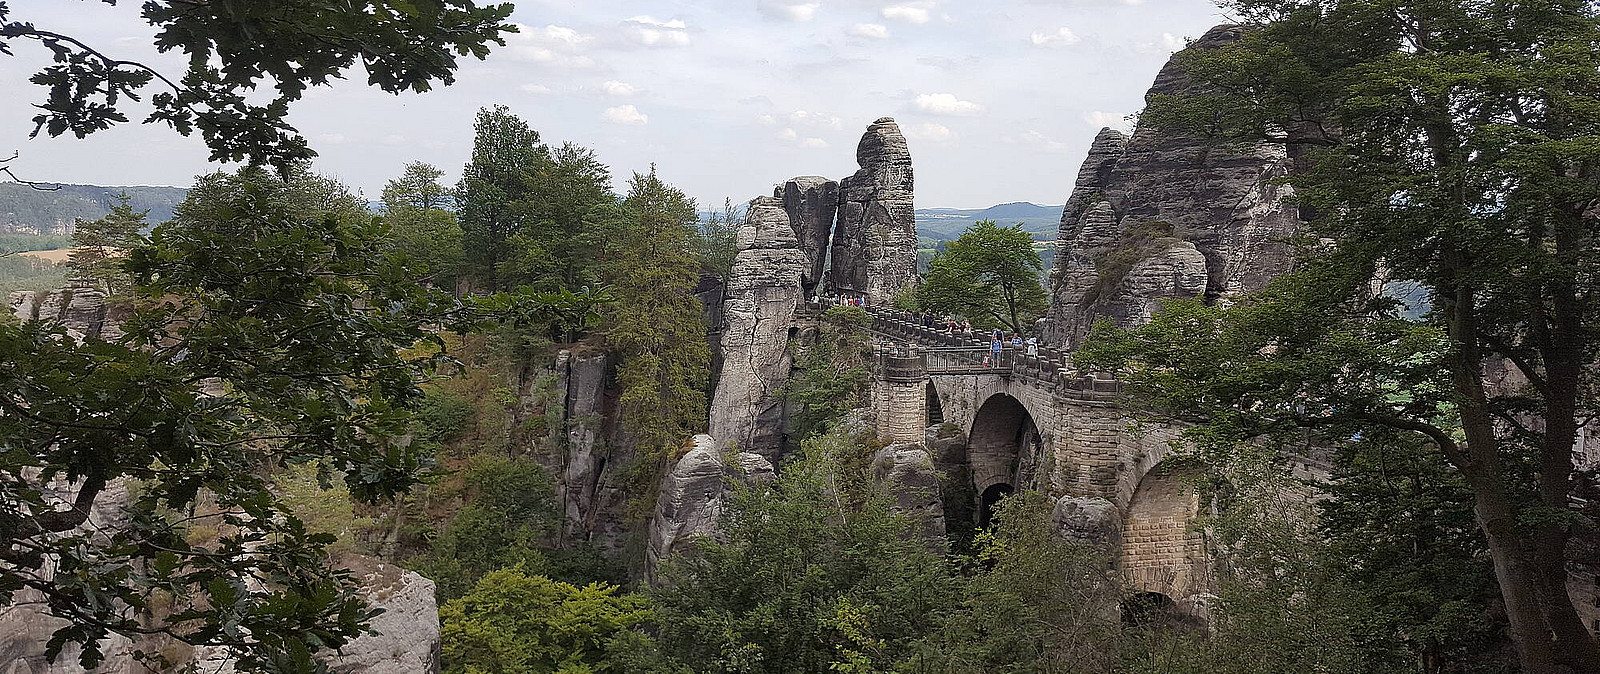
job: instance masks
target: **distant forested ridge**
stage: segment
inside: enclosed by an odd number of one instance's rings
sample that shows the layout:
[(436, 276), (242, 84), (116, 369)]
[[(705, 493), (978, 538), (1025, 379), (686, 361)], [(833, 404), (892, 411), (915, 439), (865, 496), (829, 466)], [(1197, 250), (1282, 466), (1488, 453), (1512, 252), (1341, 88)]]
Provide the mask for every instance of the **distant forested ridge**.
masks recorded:
[(171, 218), (173, 208), (184, 199), (187, 190), (183, 188), (142, 186), (116, 187), (62, 184), (58, 189), (39, 189), (15, 182), (0, 182), (0, 233), (67, 234), (75, 219), (91, 220), (105, 216), (119, 195), (126, 193), (134, 210), (150, 210), (146, 221), (159, 224)]
[(991, 220), (1004, 227), (1019, 224), (1037, 240), (1051, 240), (1055, 238), (1062, 213), (1062, 206), (1039, 205), (1028, 202), (1011, 202), (980, 209), (926, 208), (916, 210), (915, 214), (919, 236), (936, 240), (955, 240), (964, 231), (980, 221)]

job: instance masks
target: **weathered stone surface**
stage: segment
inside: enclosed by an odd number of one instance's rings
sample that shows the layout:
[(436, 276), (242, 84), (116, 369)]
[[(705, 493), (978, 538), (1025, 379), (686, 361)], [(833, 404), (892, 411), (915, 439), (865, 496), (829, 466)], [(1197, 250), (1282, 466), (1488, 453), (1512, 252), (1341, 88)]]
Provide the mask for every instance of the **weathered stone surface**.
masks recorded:
[(896, 509), (922, 524), (921, 536), (934, 548), (943, 549), (948, 547), (939, 473), (928, 450), (917, 444), (891, 444), (874, 453), (871, 465), (875, 479), (888, 485), (896, 500)]
[(871, 124), (857, 146), (858, 172), (840, 181), (840, 204), (832, 242), (829, 287), (836, 292), (849, 295), (865, 295), (874, 305), (886, 305), (899, 290), (916, 284), (917, 234), (913, 200), (914, 184), (911, 158), (905, 138), (893, 118), (883, 117)]
[(784, 405), (774, 394), (791, 372), (792, 362), (788, 347), (795, 327), (795, 313), (804, 301), (802, 278), (810, 263), (798, 243), (781, 202), (772, 197), (759, 197), (749, 203), (745, 220), (738, 233), (739, 250), (727, 289), (724, 310), (726, 326), (721, 341), (722, 367), (712, 399), (709, 428), (710, 435), (726, 445), (761, 454), (775, 463), (783, 450)]
[(73, 282), (67, 287), (45, 292), (19, 291), (11, 293), (8, 298), (8, 305), (13, 315), (22, 320), (39, 320), (57, 323), (66, 329), (68, 335), (80, 341), (87, 338), (117, 339), (123, 334), (110, 317), (111, 310), (104, 292), (85, 282)]
[(822, 280), (828, 253), (829, 242), (840, 200), (839, 182), (818, 176), (800, 176), (774, 187), (774, 197), (781, 200), (801, 249), (807, 256), (809, 264), (802, 277), (802, 286), (807, 297), (815, 292)]
[[(1283, 203), (1291, 190), (1278, 181), (1289, 174), (1293, 163), (1281, 145), (1267, 144), (1241, 151), (1198, 137), (1139, 125), (1130, 138), (1108, 128), (1098, 135), (1081, 169), (1063, 214), (1058, 236), (1060, 242), (1051, 276), (1052, 304), (1045, 326), (1046, 342), (1074, 346), (1098, 318), (1107, 317), (1126, 327), (1143, 323), (1163, 298), (1203, 297), (1214, 302), (1257, 289), (1290, 268), (1292, 251), (1286, 240), (1298, 227), (1297, 211)], [(1197, 88), (1173, 60), (1159, 74), (1148, 95), (1181, 95)], [(1240, 31), (1234, 26), (1217, 26), (1188, 48), (1213, 49), (1236, 40)]]
[(1112, 543), (1119, 533), (1121, 519), (1114, 504), (1104, 498), (1063, 496), (1057, 500), (1052, 513), (1052, 522), (1058, 535), (1069, 541), (1096, 544)]
[(377, 634), (363, 635), (345, 646), (330, 662), (330, 669), (339, 674), (408, 674), (437, 672), (439, 668), (440, 630), (434, 583), (418, 574), (378, 562), (368, 572), (360, 574), (363, 584), (362, 593), (369, 606), (384, 609), (383, 613), (372, 620), (371, 627)]
[(652, 582), (659, 582), (655, 574), (660, 563), (674, 554), (690, 550), (696, 538), (715, 536), (718, 531), (718, 519), (724, 510), (729, 478), (755, 483), (772, 479), (775, 469), (766, 459), (754, 453), (742, 452), (735, 455), (733, 468), (725, 463), (717, 441), (703, 433), (692, 438), (692, 446), (662, 480), (658, 493), (656, 508), (650, 524), (646, 554), (646, 577)]
[(600, 351), (579, 352), (561, 350), (554, 361), (554, 384), (547, 405), (555, 406), (559, 421), (550, 428), (555, 447), (560, 451), (551, 454), (546, 466), (556, 478), (555, 497), (565, 515), (564, 542), (590, 543), (607, 550), (619, 548), (624, 526), (620, 505), (623, 498), (615, 467), (632, 457), (616, 456), (626, 448), (607, 438), (606, 415), (609, 392), (606, 388), (609, 356)]

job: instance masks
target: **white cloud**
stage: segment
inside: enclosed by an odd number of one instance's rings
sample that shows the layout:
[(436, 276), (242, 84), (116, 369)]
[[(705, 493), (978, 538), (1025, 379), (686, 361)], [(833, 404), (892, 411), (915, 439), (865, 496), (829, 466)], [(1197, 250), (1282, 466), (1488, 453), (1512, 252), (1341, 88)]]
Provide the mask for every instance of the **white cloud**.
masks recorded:
[(326, 133), (317, 136), (317, 142), (324, 144), (331, 144), (335, 145), (347, 143), (349, 139), (346, 135), (339, 133)]
[(904, 21), (915, 24), (925, 24), (931, 20), (931, 11), (937, 4), (933, 2), (921, 1), (897, 4), (885, 7), (881, 10), (881, 16), (887, 19)]
[(686, 47), (692, 42), (687, 30), (687, 25), (680, 19), (662, 21), (646, 15), (631, 17), (624, 24), (628, 34), (636, 43), (648, 47)]
[(633, 94), (637, 91), (632, 85), (625, 82), (613, 80), (608, 80), (602, 84), (602, 89), (606, 94), (614, 96), (628, 96)]
[(758, 117), (759, 123), (765, 126), (773, 126), (777, 124), (776, 118), (769, 114), (763, 114)]
[(1035, 32), (1031, 34), (1030, 41), (1034, 46), (1047, 47), (1067, 46), (1080, 42), (1080, 38), (1067, 27), (1061, 27), (1052, 33)]
[(809, 148), (827, 148), (829, 145), (824, 139), (812, 137), (806, 137), (802, 143), (803, 146)]
[(551, 89), (544, 85), (533, 83), (526, 83), (520, 86), (520, 90), (526, 93), (542, 95), (551, 93)]
[(859, 23), (854, 25), (850, 32), (856, 36), (874, 39), (886, 39), (891, 37), (887, 27), (881, 24), (865, 23)]
[(823, 113), (798, 110), (789, 114), (789, 121), (796, 126), (821, 127), (821, 128), (838, 129), (842, 128), (842, 121), (840, 117)]
[(1038, 151), (1055, 154), (1060, 154), (1072, 152), (1074, 148), (1068, 144), (1056, 140), (1036, 130), (1029, 130), (1020, 139), (1014, 138), (1005, 138), (1008, 142), (1024, 144)]
[(407, 140), (404, 136), (395, 134), (384, 135), (380, 141), (383, 145), (392, 146), (398, 146), (406, 144)]
[(933, 142), (942, 142), (954, 139), (955, 133), (945, 125), (931, 122), (924, 122), (917, 124), (902, 127), (903, 132), (909, 139)]
[(1090, 126), (1097, 129), (1108, 127), (1126, 132), (1131, 127), (1125, 114), (1100, 111), (1092, 111), (1084, 114), (1082, 119)]
[(581, 69), (595, 66), (593, 59), (581, 53), (595, 38), (568, 27), (549, 25), (540, 28), (518, 24), (519, 33), (508, 35), (508, 51), (514, 59), (560, 68)]
[(672, 19), (668, 21), (662, 21), (648, 15), (640, 15), (629, 18), (627, 22), (653, 26), (670, 29), (677, 29), (679, 30), (687, 28), (686, 24), (680, 19)]
[(757, 4), (759, 12), (769, 17), (787, 21), (804, 22), (812, 21), (821, 3), (813, 2), (784, 2), (777, 0), (762, 0)]
[(635, 106), (630, 104), (607, 108), (601, 116), (607, 122), (624, 125), (643, 125), (648, 123), (648, 116), (638, 110)]
[(798, 137), (798, 133), (792, 128), (783, 128), (778, 134), (778, 138), (785, 140), (796, 140)]
[(1170, 33), (1163, 33), (1158, 41), (1138, 43), (1135, 47), (1136, 51), (1149, 54), (1166, 53), (1170, 54), (1184, 49), (1187, 45), (1183, 39)]
[(974, 116), (982, 114), (985, 109), (982, 105), (974, 102), (962, 100), (950, 93), (919, 94), (914, 101), (917, 109), (931, 114), (953, 116)]

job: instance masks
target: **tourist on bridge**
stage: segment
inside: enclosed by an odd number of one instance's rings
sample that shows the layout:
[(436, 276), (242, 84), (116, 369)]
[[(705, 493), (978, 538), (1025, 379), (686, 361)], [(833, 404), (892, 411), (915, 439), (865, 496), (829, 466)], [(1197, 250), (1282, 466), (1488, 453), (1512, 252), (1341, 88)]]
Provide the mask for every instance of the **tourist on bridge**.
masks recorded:
[(1031, 358), (1038, 358), (1038, 345), (1037, 338), (1033, 337), (1029, 337), (1026, 341), (1027, 349), (1027, 355)]
[(997, 335), (992, 338), (990, 344), (990, 350), (991, 356), (995, 365), (999, 364), (1003, 347), (1003, 343), (997, 333)]
[(965, 337), (970, 338), (974, 336), (974, 330), (969, 320), (963, 320), (960, 326)]

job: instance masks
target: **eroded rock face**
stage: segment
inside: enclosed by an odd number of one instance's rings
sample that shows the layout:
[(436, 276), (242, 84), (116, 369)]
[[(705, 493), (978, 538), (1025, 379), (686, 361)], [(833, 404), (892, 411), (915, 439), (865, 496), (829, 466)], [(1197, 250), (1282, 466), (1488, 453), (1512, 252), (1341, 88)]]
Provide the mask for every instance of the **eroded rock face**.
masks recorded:
[(440, 628), (434, 583), (419, 574), (383, 564), (378, 565), (361, 575), (363, 586), (362, 593), (370, 606), (384, 609), (383, 613), (371, 620), (371, 626), (378, 634), (363, 635), (339, 650), (338, 655), (330, 660), (330, 669), (339, 674), (405, 674), (438, 672), (439, 666)]
[(68, 334), (79, 341), (89, 338), (116, 339), (123, 334), (116, 324), (105, 294), (90, 283), (74, 282), (67, 287), (46, 292), (16, 291), (8, 296), (8, 305), (13, 315), (22, 320), (39, 320), (57, 323), (66, 329)]
[(939, 473), (928, 450), (917, 444), (892, 444), (874, 453), (871, 465), (875, 479), (888, 485), (896, 500), (896, 508), (922, 525), (921, 535), (931, 548), (942, 550), (948, 547)]
[(726, 446), (757, 453), (775, 463), (783, 449), (784, 408), (775, 394), (793, 368), (788, 346), (795, 329), (795, 312), (804, 302), (802, 279), (811, 264), (795, 237), (782, 203), (772, 197), (760, 197), (750, 202), (738, 236), (739, 250), (727, 289), (723, 312), (726, 326), (720, 344), (722, 366), (712, 399), (708, 433)]
[(718, 521), (724, 509), (730, 479), (742, 480), (749, 484), (771, 480), (774, 474), (774, 466), (760, 455), (744, 452), (734, 454), (731, 467), (724, 459), (718, 442), (708, 435), (694, 436), (691, 448), (661, 480), (655, 512), (650, 524), (646, 557), (646, 577), (652, 583), (660, 581), (655, 575), (660, 563), (675, 554), (691, 550), (695, 539), (715, 536), (718, 531)]
[(802, 286), (807, 297), (816, 291), (822, 280), (832, 231), (840, 199), (839, 183), (821, 176), (804, 176), (791, 179), (775, 187), (774, 197), (781, 200), (801, 249), (805, 252), (809, 263), (802, 277)]
[[(1243, 152), (1197, 137), (1139, 126), (1130, 138), (1110, 129), (1101, 131), (1082, 167), (1064, 211), (1058, 235), (1061, 244), (1051, 276), (1052, 304), (1045, 327), (1046, 342), (1075, 346), (1097, 319), (1107, 316), (1124, 327), (1144, 323), (1163, 298), (1198, 297), (1216, 301), (1258, 289), (1291, 267), (1292, 251), (1286, 240), (1299, 224), (1296, 209), (1283, 203), (1291, 190), (1276, 181), (1289, 175), (1293, 162), (1281, 145), (1265, 144)], [(1173, 61), (1162, 70), (1147, 96), (1193, 92), (1198, 88)], [(1219, 25), (1191, 45), (1188, 49), (1213, 49), (1237, 40), (1239, 28)]]
[(1114, 504), (1104, 498), (1063, 496), (1057, 500), (1052, 512), (1052, 522), (1058, 535), (1066, 541), (1094, 544), (1114, 543), (1120, 535), (1121, 518)]
[(915, 285), (917, 277), (917, 236), (913, 199), (913, 174), (910, 153), (905, 139), (893, 118), (883, 117), (871, 124), (857, 146), (858, 172), (840, 181), (840, 203), (831, 249), (832, 258), (829, 285), (834, 291), (849, 295), (864, 295), (875, 305), (886, 305), (901, 288)]

